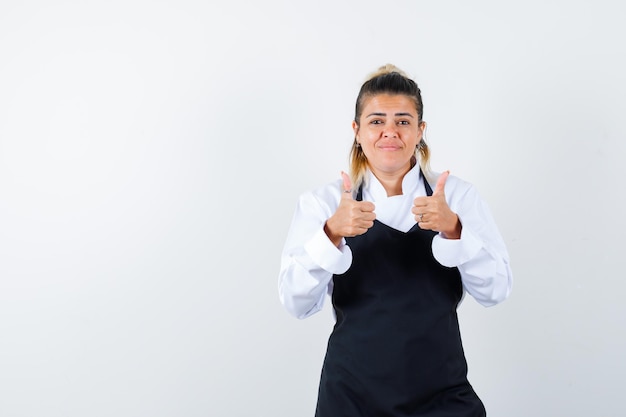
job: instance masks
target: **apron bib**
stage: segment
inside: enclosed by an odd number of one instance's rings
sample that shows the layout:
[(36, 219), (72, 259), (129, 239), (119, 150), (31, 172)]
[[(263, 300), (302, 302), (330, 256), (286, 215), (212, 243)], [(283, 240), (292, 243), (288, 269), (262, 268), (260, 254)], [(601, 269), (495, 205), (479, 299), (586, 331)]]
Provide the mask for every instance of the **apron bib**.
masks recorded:
[[(321, 376), (316, 413), (316, 417), (379, 417), (390, 416), (453, 417), (485, 417), (484, 407), (467, 380), (467, 365), (462, 346), (457, 315), (457, 307), (463, 293), (460, 274), (457, 268), (445, 268), (434, 259), (431, 244), (436, 232), (420, 229), (416, 223), (406, 234), (375, 220), (372, 228), (362, 235), (346, 239), (353, 255), (352, 265), (346, 273), (334, 276), (332, 300), (337, 320), (330, 336)], [(432, 195), (432, 189), (424, 178), (427, 195)], [(362, 188), (357, 195), (357, 200), (362, 200)]]

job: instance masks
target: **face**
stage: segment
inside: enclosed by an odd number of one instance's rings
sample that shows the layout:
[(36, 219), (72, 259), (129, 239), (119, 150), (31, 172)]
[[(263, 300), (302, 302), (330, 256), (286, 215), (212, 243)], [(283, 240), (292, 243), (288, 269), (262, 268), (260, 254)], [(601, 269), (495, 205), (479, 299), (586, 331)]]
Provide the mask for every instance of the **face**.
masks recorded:
[(367, 159), (369, 167), (377, 177), (402, 176), (411, 169), (411, 159), (415, 153), (416, 148), (422, 137), (425, 123), (419, 121), (414, 101), (409, 96), (401, 95), (379, 94), (366, 100), (358, 125), (353, 120), (353, 127), (355, 134), (356, 140), (360, 145)]

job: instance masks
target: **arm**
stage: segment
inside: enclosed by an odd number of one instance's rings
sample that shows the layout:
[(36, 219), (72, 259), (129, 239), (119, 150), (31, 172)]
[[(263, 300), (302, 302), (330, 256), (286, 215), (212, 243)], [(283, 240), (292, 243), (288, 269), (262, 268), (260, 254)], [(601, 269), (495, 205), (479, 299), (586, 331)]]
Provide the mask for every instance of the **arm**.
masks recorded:
[(332, 276), (346, 271), (350, 266), (352, 259), (352, 253), (343, 238), (337, 247), (331, 241), (323, 230), (328, 218), (336, 211), (340, 198), (340, 187), (331, 185), (312, 193), (305, 193), (300, 198), (293, 217), (281, 258), (278, 287), (280, 301), (289, 313), (300, 319), (305, 318), (319, 311), (323, 307), (325, 296), (332, 292)]
[(460, 239), (447, 239), (441, 234), (434, 237), (432, 246), (434, 256), (442, 265), (450, 267), (458, 267), (465, 290), (484, 306), (490, 306), (498, 304), (509, 296), (512, 285), (512, 273), (509, 262), (508, 252), (489, 209), (474, 187), (456, 178), (451, 177), (446, 186), (446, 194), (449, 198), (450, 209), (457, 214), (461, 224), (461, 234)]

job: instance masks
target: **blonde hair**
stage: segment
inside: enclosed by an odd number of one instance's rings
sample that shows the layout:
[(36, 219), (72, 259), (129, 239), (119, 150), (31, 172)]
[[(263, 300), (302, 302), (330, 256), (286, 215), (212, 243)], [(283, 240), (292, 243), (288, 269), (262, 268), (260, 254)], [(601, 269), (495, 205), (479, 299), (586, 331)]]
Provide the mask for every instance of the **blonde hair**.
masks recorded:
[[(392, 64), (386, 64), (370, 74), (362, 86), (357, 97), (354, 122), (359, 126), (359, 120), (366, 100), (378, 94), (404, 95), (412, 99), (415, 103), (419, 124), (423, 125), (423, 106), (420, 89), (414, 81), (408, 77), (406, 73)], [(361, 147), (357, 142), (355, 137), (350, 153), (350, 174), (352, 181), (353, 189), (358, 189), (364, 181), (366, 171), (368, 167), (368, 161)], [(416, 149), (411, 162), (413, 167), (417, 162), (428, 180), (431, 172), (429, 163), (430, 153), (428, 146), (425, 141), (424, 134)]]

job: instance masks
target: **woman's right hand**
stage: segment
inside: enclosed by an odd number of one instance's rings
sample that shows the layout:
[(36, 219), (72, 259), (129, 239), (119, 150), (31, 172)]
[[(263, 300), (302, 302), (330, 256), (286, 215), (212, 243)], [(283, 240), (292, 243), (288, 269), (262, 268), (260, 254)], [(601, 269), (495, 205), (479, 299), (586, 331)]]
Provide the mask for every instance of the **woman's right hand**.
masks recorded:
[(351, 237), (363, 234), (372, 227), (376, 216), (374, 212), (375, 206), (372, 202), (354, 200), (352, 193), (352, 186), (349, 176), (344, 172), (342, 172), (343, 186), (343, 191), (339, 205), (336, 211), (327, 221), (324, 227), (324, 231), (335, 246), (339, 246), (343, 237)]

